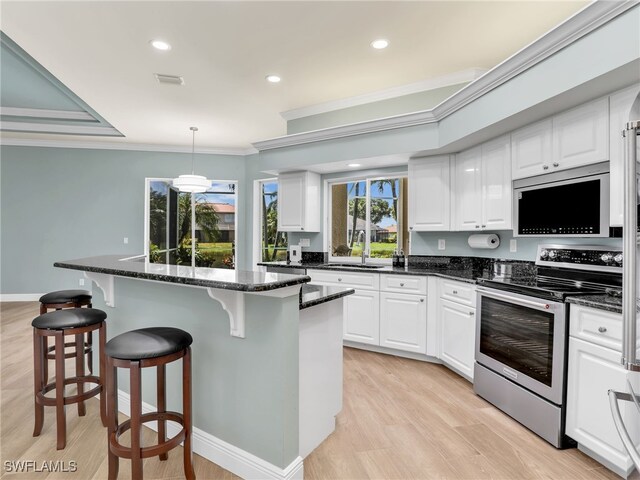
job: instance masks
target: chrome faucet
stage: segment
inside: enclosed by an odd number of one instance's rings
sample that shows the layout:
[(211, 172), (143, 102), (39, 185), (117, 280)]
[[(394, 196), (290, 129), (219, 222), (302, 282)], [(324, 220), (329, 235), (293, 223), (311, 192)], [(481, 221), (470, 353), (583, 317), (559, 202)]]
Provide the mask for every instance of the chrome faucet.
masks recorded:
[(368, 258), (368, 254), (367, 254), (365, 249), (363, 247), (361, 254), (361, 264), (364, 265), (366, 264), (366, 258)]

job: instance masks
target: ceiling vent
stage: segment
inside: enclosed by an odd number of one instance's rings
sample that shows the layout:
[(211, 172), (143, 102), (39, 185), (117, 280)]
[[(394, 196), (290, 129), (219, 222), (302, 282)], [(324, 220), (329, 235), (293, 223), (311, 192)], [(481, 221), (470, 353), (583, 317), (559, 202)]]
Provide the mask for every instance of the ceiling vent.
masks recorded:
[(174, 75), (170, 75), (155, 73), (154, 75), (157, 81), (162, 84), (165, 84), (181, 86), (185, 84), (183, 77)]

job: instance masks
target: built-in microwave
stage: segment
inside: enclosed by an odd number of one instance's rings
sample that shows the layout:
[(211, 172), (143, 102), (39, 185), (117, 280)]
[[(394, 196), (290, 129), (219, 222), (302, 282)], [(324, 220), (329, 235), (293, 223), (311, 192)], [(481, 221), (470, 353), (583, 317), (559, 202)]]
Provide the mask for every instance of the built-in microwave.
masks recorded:
[(609, 162), (596, 164), (514, 181), (514, 236), (551, 237), (609, 237)]

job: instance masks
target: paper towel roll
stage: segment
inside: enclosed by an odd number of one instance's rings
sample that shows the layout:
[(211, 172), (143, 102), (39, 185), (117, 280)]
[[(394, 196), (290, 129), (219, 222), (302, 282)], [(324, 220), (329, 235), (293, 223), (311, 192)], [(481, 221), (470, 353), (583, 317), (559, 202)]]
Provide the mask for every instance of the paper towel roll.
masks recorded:
[(486, 249), (494, 249), (499, 246), (500, 242), (498, 235), (494, 234), (474, 234), (469, 236), (468, 243), (471, 248)]

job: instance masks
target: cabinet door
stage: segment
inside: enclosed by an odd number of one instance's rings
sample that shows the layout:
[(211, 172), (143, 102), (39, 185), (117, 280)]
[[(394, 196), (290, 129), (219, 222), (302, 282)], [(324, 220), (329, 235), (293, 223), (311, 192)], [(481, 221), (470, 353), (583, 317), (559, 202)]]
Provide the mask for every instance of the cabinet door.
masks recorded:
[[(566, 433), (580, 444), (586, 447), (602, 457), (622, 471), (626, 471), (633, 465), (623, 446), (613, 422), (607, 393), (609, 389), (628, 391), (626, 383), (629, 374), (620, 366), (620, 353), (610, 349), (599, 346), (571, 337), (569, 343)], [(640, 436), (638, 432), (640, 425), (635, 407), (629, 402), (619, 402), (623, 417), (633, 439), (638, 445)]]
[(408, 169), (409, 193), (409, 230), (414, 231), (450, 231), (450, 157), (446, 155), (410, 160)]
[(475, 309), (441, 299), (439, 316), (440, 326), (439, 330), (440, 338), (440, 359), (444, 362), (470, 379), (473, 379), (473, 370), (475, 351)]
[(552, 145), (552, 119), (545, 119), (545, 120), (532, 124), (511, 133), (511, 145), (512, 175), (513, 179), (524, 178), (550, 172), (551, 167)]
[(489, 230), (512, 230), (512, 191), (510, 139), (508, 135), (486, 143), (482, 145), (482, 163), (481, 167), (482, 191), (482, 228)]
[(344, 317), (343, 322), (344, 334), (343, 339), (373, 345), (379, 345), (379, 292), (375, 291), (368, 291), (356, 290), (354, 294), (344, 297)]
[(608, 97), (600, 99), (583, 105), (553, 117), (553, 149), (551, 170), (560, 170), (609, 160), (609, 132)]
[(427, 313), (426, 296), (381, 292), (380, 297), (380, 346), (401, 350), (426, 354), (426, 329)]
[(469, 150), (464, 151), (455, 156), (455, 214), (456, 230), (476, 230), (481, 228), (482, 212), (481, 177), (480, 173), (482, 149), (478, 146)]
[(304, 224), (305, 200), (305, 190), (304, 173), (297, 173), (293, 174), (281, 174), (278, 178), (279, 187), (278, 197), (278, 231), (302, 231)]

